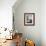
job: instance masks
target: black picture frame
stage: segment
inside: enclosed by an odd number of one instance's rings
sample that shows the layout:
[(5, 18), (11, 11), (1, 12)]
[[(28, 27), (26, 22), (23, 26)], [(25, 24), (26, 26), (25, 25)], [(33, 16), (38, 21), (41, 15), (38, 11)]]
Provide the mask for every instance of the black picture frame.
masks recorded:
[(34, 26), (35, 24), (35, 13), (24, 13), (24, 26)]

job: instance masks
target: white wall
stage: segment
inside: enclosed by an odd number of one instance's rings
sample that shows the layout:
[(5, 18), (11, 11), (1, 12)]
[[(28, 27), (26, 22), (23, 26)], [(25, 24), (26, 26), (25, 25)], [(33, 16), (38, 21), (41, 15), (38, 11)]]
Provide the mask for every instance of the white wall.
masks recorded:
[[(15, 4), (14, 7), (15, 5), (14, 10), (15, 22), (15, 28), (19, 31), (17, 32), (22, 32), (23, 33), (23, 37), (26, 38), (30, 39), (35, 41), (36, 46), (41, 46), (41, 31), (40, 22), (41, 10), (41, 1), (39, 0), (22, 0), (24, 1), (20, 3), (22, 4), (18, 5), (17, 9)], [(24, 15), (25, 11), (27, 14), (28, 12), (31, 13), (35, 13), (35, 26), (24, 26)], [(16, 8), (16, 9), (15, 10), (15, 8)]]
[(17, 1), (15, 0), (0, 0), (0, 27), (6, 27), (10, 29), (12, 28), (12, 8), (13, 4)]
[(40, 26), (41, 24), (41, 34), (42, 42), (42, 46), (46, 46), (46, 0), (42, 0), (41, 3), (41, 19), (40, 24), (41, 22)]

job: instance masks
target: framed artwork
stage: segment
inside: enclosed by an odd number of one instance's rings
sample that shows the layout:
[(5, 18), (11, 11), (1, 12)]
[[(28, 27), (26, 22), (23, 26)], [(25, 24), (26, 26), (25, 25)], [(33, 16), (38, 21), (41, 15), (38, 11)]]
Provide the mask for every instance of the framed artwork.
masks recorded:
[(35, 13), (24, 13), (24, 26), (34, 26), (35, 24)]

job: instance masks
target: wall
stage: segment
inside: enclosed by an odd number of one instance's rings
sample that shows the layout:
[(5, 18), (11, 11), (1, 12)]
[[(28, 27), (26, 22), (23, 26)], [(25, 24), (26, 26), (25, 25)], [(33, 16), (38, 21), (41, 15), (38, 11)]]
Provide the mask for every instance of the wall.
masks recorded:
[[(24, 0), (20, 3), (20, 5), (17, 6), (17, 8), (16, 8), (16, 5), (14, 5), (13, 10), (14, 11), (14, 19), (15, 19), (14, 25), (15, 24), (15, 29), (17, 29), (17, 31), (23, 33), (23, 36), (26, 39), (27, 38), (27, 39), (31, 39), (32, 40), (35, 41), (36, 46), (41, 46), (41, 26), (40, 26), (40, 16), (41, 16), (41, 1), (40, 0)], [(24, 26), (24, 13), (28, 13), (29, 12), (29, 13), (35, 13), (35, 26)], [(16, 31), (16, 30), (15, 31)]]
[(42, 46), (46, 46), (46, 0), (42, 0), (41, 3), (41, 18), (40, 16), (41, 20), (40, 21), (41, 25), (40, 23), (41, 27), (41, 36), (42, 40), (41, 38), (42, 42)]

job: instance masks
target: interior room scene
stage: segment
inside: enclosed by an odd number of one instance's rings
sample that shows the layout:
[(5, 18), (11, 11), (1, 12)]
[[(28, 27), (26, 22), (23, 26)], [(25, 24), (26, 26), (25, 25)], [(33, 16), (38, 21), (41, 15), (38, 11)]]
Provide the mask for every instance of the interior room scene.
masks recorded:
[(0, 46), (46, 46), (46, 0), (0, 0)]

